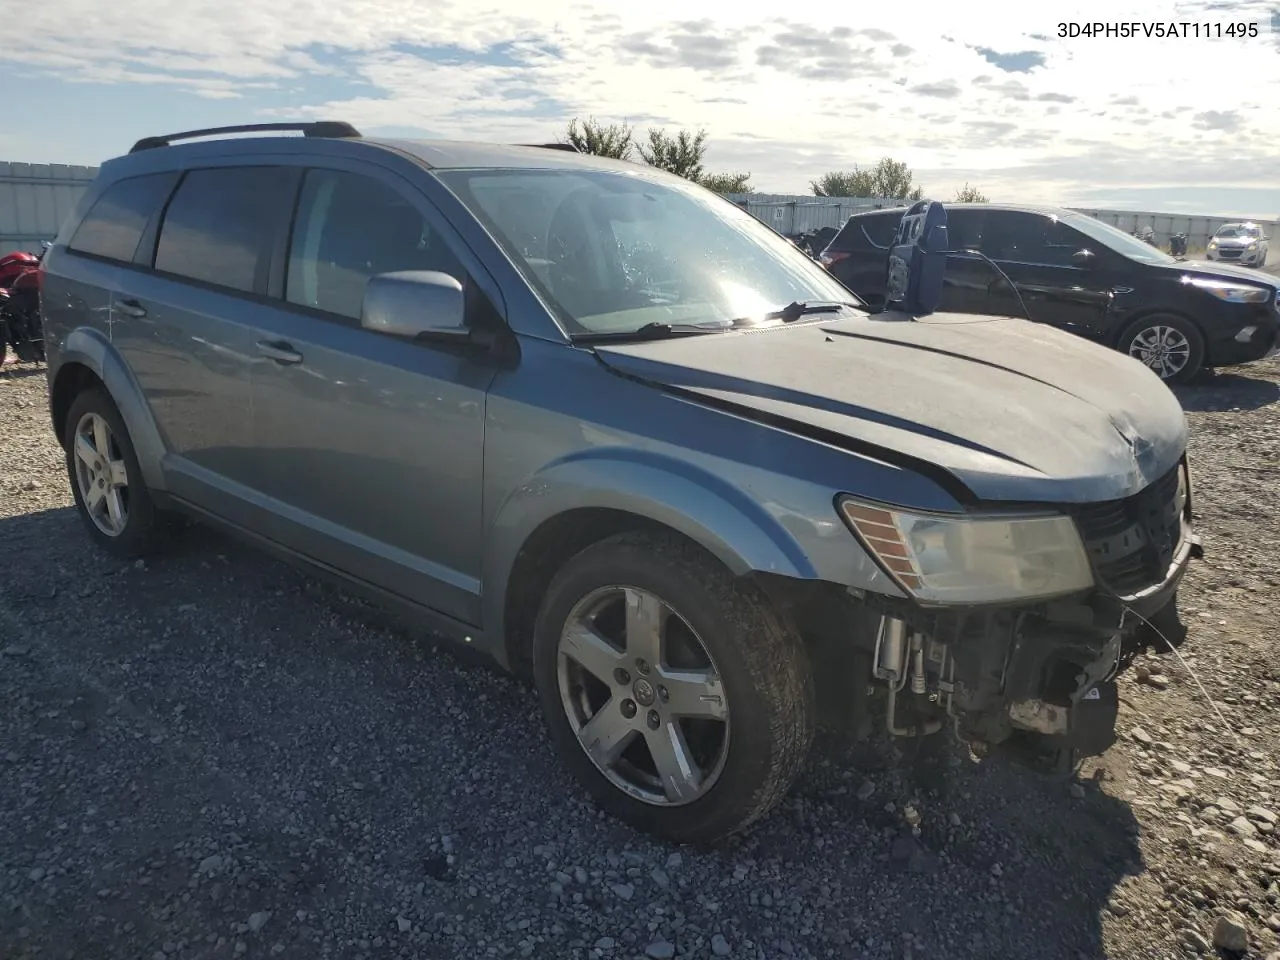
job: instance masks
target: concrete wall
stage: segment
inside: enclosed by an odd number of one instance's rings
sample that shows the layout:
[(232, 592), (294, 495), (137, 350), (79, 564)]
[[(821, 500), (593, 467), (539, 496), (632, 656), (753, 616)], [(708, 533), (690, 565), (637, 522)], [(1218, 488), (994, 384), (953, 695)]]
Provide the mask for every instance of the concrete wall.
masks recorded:
[(41, 240), (52, 240), (84, 190), (96, 174), (97, 168), (56, 164), (33, 164), (0, 162), (0, 254), (20, 250), (38, 252)]

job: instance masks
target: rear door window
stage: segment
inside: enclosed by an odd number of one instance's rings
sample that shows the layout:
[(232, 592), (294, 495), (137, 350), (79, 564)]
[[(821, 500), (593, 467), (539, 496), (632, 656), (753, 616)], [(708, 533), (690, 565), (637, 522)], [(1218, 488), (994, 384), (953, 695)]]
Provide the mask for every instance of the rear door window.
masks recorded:
[(76, 230), (67, 246), (69, 250), (125, 263), (132, 261), (146, 227), (168, 197), (178, 177), (176, 171), (128, 178), (111, 184), (94, 203)]
[(285, 224), (292, 193), (289, 186), (295, 182), (293, 169), (277, 167), (229, 167), (193, 170), (184, 177), (165, 214), (157, 245), (155, 270), (242, 292), (266, 292), (273, 243)]

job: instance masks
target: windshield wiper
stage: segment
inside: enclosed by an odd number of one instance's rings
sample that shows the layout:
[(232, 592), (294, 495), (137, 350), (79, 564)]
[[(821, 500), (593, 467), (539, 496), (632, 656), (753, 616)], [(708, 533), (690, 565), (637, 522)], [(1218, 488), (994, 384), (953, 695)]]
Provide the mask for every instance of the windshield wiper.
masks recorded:
[(578, 334), (571, 336), (571, 342), (578, 343), (618, 342), (638, 342), (676, 337), (715, 333), (730, 329), (730, 323), (720, 323), (713, 325), (674, 324), (656, 321), (645, 324), (634, 330)]
[(780, 320), (785, 323), (791, 323), (806, 315), (821, 313), (835, 313), (847, 308), (865, 309), (865, 305), (840, 301), (793, 301), (784, 307), (764, 314), (751, 317), (741, 317), (734, 320), (734, 325), (748, 326), (760, 320)]
[(765, 319), (778, 319), (786, 323), (794, 322), (803, 316), (811, 314), (838, 312), (849, 307), (854, 307), (858, 305), (847, 302), (820, 301), (793, 301), (781, 309), (765, 314)]

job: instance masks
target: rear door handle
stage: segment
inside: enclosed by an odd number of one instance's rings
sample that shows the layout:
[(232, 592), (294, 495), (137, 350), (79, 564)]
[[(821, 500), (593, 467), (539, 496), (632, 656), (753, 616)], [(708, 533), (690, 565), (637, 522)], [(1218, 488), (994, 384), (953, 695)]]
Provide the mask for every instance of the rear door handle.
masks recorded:
[(137, 299), (125, 299), (119, 301), (117, 305), (119, 311), (127, 316), (135, 318), (143, 318), (147, 316), (147, 310)]
[(283, 365), (297, 364), (303, 362), (303, 355), (295, 350), (289, 343), (282, 341), (270, 341), (265, 340), (257, 342), (258, 353)]

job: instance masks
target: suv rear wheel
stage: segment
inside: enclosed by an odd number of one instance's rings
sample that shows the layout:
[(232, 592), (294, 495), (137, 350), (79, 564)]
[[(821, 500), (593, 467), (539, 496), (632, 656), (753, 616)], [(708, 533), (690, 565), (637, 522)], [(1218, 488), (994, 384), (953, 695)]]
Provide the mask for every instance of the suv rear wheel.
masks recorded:
[(1203, 337), (1193, 323), (1173, 314), (1155, 314), (1138, 319), (1126, 329), (1120, 338), (1120, 349), (1144, 363), (1167, 383), (1186, 383), (1198, 373), (1203, 365), (1205, 349)]
[(740, 830), (774, 807), (799, 773), (812, 740), (814, 706), (808, 662), (800, 639), (781, 622), (757, 588), (739, 582), (714, 560), (684, 541), (663, 535), (625, 534), (597, 543), (575, 556), (559, 571), (545, 597), (536, 623), (533, 660), (536, 683), (553, 739), (563, 760), (605, 810), (643, 831), (681, 842), (711, 842)]
[(108, 394), (100, 387), (92, 387), (79, 394), (71, 406), (64, 428), (64, 444), (68, 472), (76, 505), (90, 536), (104, 549), (118, 557), (133, 558), (152, 552), (161, 542), (166, 531), (165, 519), (156, 508), (144, 483), (134, 448), (118, 409)]

